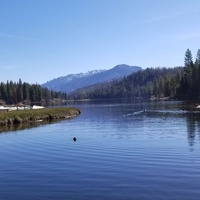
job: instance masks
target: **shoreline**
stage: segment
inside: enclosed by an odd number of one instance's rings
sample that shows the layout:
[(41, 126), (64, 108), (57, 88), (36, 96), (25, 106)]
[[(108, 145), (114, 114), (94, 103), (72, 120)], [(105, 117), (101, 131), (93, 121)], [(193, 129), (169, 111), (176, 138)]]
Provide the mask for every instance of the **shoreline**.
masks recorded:
[(78, 116), (81, 112), (79, 109), (75, 108), (68, 108), (64, 107), (66, 108), (48, 108), (33, 110), (19, 110), (8, 112), (4, 111), (0, 111), (0, 126), (8, 126), (10, 125), (27, 123), (37, 122), (37, 123), (45, 121), (49, 121), (49, 122), (54, 120), (69, 119)]

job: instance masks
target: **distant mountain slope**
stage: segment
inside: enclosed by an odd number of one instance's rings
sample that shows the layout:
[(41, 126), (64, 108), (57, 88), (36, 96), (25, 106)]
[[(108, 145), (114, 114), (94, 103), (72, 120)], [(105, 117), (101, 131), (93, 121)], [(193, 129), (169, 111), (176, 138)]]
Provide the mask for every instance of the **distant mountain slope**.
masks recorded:
[(125, 76), (127, 76), (135, 72), (142, 70), (141, 67), (135, 66), (131, 66), (123, 64), (122, 65), (118, 65), (113, 68), (109, 70), (98, 70), (90, 71), (86, 73), (72, 74), (54, 79), (43, 84), (40, 86), (56, 91), (60, 91), (69, 93), (81, 88), (103, 82), (111, 81), (112, 80), (121, 78)]
[(121, 79), (116, 80), (108, 82), (98, 83), (87, 87), (81, 88), (69, 94), (69, 99), (77, 100), (84, 99), (108, 99), (121, 98), (142, 99), (146, 100), (150, 98), (154, 99), (167, 98), (175, 97), (181, 89), (179, 89), (181, 80), (180, 77), (183, 71), (182, 67), (178, 67), (174, 68), (148, 68), (144, 70), (141, 70), (135, 73), (133, 73)]

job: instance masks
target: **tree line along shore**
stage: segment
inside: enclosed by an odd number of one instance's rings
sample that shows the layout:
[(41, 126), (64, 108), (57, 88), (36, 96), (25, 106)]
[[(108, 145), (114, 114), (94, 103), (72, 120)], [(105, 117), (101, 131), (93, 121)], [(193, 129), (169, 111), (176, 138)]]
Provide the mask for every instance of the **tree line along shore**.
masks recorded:
[(115, 80), (113, 81), (95, 85), (85, 88), (76, 91), (69, 96), (68, 99), (109, 99), (120, 98), (140, 100), (150, 100), (171, 99), (186, 100), (198, 102), (200, 101), (200, 49), (198, 49), (197, 54), (195, 59), (193, 60), (192, 52), (188, 48), (185, 53), (184, 66), (177, 67), (171, 68), (160, 67), (156, 68), (147, 68), (138, 72), (132, 74), (119, 80)]
[(97, 99), (106, 99), (125, 98), (149, 100), (154, 99), (167, 99), (191, 100), (200, 101), (200, 86), (199, 82), (200, 78), (200, 48), (197, 52), (196, 57), (193, 62), (192, 53), (188, 48), (185, 53), (184, 66), (172, 68), (159, 67), (157, 68), (148, 68), (132, 74), (124, 78), (98, 84), (82, 88), (69, 94), (61, 92), (57, 92), (43, 88), (37, 84), (22, 83), (21, 78), (18, 83), (12, 81), (5, 83), (0, 83), (0, 105), (11, 104), (9, 105), (20, 103), (27, 105), (38, 103), (44, 105), (48, 105), (54, 102), (65, 102), (70, 100)]
[(76, 116), (80, 114), (81, 112), (79, 109), (75, 108), (69, 108), (63, 107), (61, 108), (48, 108), (33, 110), (34, 109), (28, 110), (17, 110), (9, 112), (5, 111), (0, 111), (0, 123), (1, 127), (3, 125), (5, 126), (14, 124), (27, 123), (34, 122), (51, 121), (55, 120), (71, 118)]

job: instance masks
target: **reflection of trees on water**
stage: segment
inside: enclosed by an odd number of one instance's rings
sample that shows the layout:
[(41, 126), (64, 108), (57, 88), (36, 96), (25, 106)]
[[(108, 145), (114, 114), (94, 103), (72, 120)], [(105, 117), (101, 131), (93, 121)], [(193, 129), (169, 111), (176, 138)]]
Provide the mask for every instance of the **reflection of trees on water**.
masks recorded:
[(27, 129), (37, 126), (34, 122), (34, 125), (33, 123), (29, 124), (31, 123), (21, 123), (17, 124), (14, 124), (5, 126), (1, 126), (0, 129), (0, 134), (5, 133), (3, 132), (15, 131)]
[(33, 122), (29, 123), (23, 123), (15, 124), (4, 126), (0, 126), (0, 134), (2, 134), (6, 132), (13, 131), (23, 130), (28, 129), (39, 126), (40, 125), (47, 124), (50, 122), (39, 122), (41, 123), (36, 122)]
[[(0, 126), (0, 134), (11, 131), (16, 131), (21, 130), (30, 129), (34, 127), (39, 127), (37, 126), (43, 125), (55, 123), (64, 120), (62, 119), (56, 119), (52, 121), (47, 121), (49, 120), (45, 121), (45, 120), (43, 121), (24, 123), (11, 124), (11, 125), (4, 126)], [(72, 118), (68, 118), (70, 119), (66, 119), (68, 120), (72, 120)]]
[(196, 133), (200, 133), (200, 113), (188, 113), (190, 114), (186, 115), (187, 128), (188, 134), (188, 141), (190, 146), (193, 146), (195, 142)]

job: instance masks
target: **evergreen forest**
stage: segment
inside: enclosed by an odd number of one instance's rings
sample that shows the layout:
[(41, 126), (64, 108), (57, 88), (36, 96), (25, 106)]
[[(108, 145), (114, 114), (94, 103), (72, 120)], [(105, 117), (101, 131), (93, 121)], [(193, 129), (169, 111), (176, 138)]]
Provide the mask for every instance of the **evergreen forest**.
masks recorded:
[(71, 94), (69, 98), (76, 99), (99, 99), (120, 98), (143, 99), (156, 99), (169, 98), (193, 100), (200, 100), (200, 48), (197, 52), (196, 58), (194, 62), (193, 60), (191, 50), (187, 49), (185, 53), (184, 67), (166, 68), (148, 68), (144, 70), (134, 73), (120, 80), (115, 80), (111, 82), (99, 84), (94, 86), (81, 89)]
[(16, 83), (12, 81), (7, 81), (7, 83), (5, 83), (1, 82), (0, 87), (0, 103), (3, 104), (13, 104), (22, 103), (26, 104), (35, 103), (42, 103), (47, 104), (52, 100), (64, 100), (68, 99), (66, 93), (51, 91), (46, 88), (42, 88), (40, 85), (36, 84), (29, 84), (25, 82), (22, 83), (21, 79), (18, 80), (20, 81)]
[(48, 103), (52, 100), (65, 100), (69, 99), (73, 100), (88, 99), (107, 99), (120, 98), (143, 99), (145, 100), (150, 99), (158, 99), (173, 98), (183, 100), (200, 100), (200, 49), (198, 49), (195, 61), (193, 61), (192, 52), (188, 48), (185, 53), (184, 67), (164, 68), (166, 67), (158, 68), (148, 68), (132, 74), (128, 76), (121, 79), (103, 83), (80, 89), (68, 95), (62, 92), (57, 92), (43, 88), (37, 84), (29, 84), (25, 82), (22, 83), (21, 78), (18, 83), (11, 81), (6, 83), (0, 82), (0, 103), (13, 104), (21, 103), (28, 104), (36, 102), (44, 103)]

